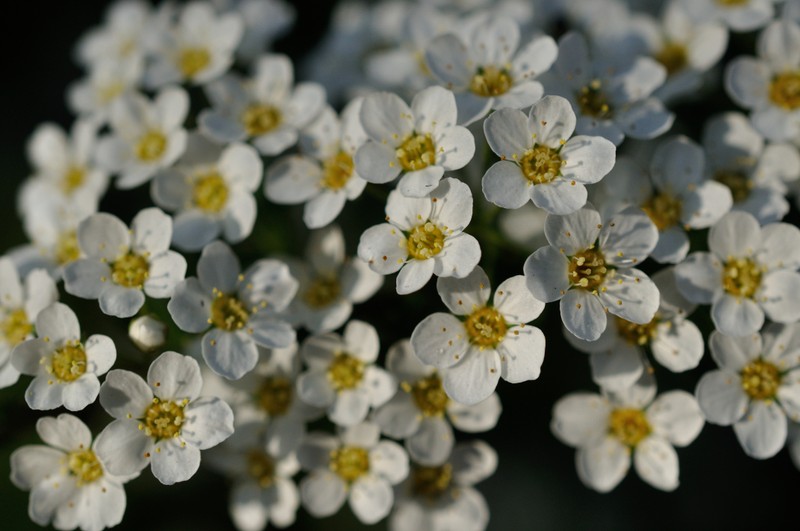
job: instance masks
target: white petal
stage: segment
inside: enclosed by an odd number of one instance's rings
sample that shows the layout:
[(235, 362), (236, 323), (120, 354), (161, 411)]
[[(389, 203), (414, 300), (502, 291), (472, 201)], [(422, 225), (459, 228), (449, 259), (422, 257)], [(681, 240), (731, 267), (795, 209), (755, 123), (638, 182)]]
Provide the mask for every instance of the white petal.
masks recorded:
[(457, 278), (462, 278), (469, 274), (479, 262), (481, 255), (481, 250), (479, 242), (474, 236), (465, 233), (461, 233), (446, 239), (444, 248), (442, 252), (434, 257), (434, 274), (438, 276), (453, 276)]
[(740, 337), (755, 333), (762, 327), (764, 320), (764, 312), (753, 300), (724, 294), (713, 303), (711, 311), (712, 320), (719, 331), (725, 334)]
[(414, 404), (410, 395), (404, 392), (399, 392), (388, 402), (375, 411), (372, 417), (372, 421), (378, 424), (381, 428), (382, 433), (388, 436), (399, 439), (408, 437), (414, 434), (419, 428), (421, 417), (419, 410)]
[(660, 295), (657, 286), (643, 273), (637, 269), (618, 269), (614, 278), (604, 283), (605, 291), (601, 290), (599, 294), (599, 299), (609, 312), (631, 322), (642, 324), (649, 323), (654, 317), (659, 305)]
[(595, 243), (598, 238), (602, 225), (599, 213), (591, 208), (585, 208), (568, 215), (550, 215), (546, 218), (545, 227), (545, 233), (549, 244), (557, 249), (563, 249), (564, 253), (571, 256), (587, 248)]
[(370, 265), (371, 270), (384, 275), (396, 272), (403, 266), (408, 256), (408, 251), (405, 237), (400, 230), (387, 222), (367, 229), (362, 235), (358, 247), (358, 257)]
[(510, 383), (519, 383), (525, 381), (538, 379), (545, 352), (545, 336), (539, 328), (532, 326), (518, 326), (510, 329), (506, 336), (498, 346), (497, 350), (500, 355), (501, 367), (501, 377)]
[(202, 379), (198, 363), (193, 358), (171, 351), (166, 351), (153, 361), (149, 368), (147, 375), (147, 382), (159, 398), (179, 400), (184, 399), (194, 400), (199, 395), (202, 385)]
[(141, 289), (137, 288), (129, 288), (118, 285), (106, 285), (101, 292), (98, 300), (101, 310), (105, 314), (120, 318), (126, 318), (134, 316), (141, 308), (144, 304), (145, 300), (145, 296)]
[(200, 450), (189, 444), (183, 445), (176, 439), (167, 439), (156, 443), (151, 460), (151, 470), (154, 476), (164, 485), (171, 485), (175, 483), (189, 480), (199, 468), (200, 460)]
[(157, 208), (147, 208), (139, 212), (134, 218), (131, 224), (132, 237), (131, 246), (132, 250), (138, 254), (142, 254), (149, 253), (153, 255), (168, 250), (172, 234), (172, 218)]
[(496, 351), (491, 350), (481, 351), (475, 349), (467, 352), (461, 361), (443, 371), (442, 379), (444, 388), (448, 396), (464, 405), (472, 405), (482, 401), (492, 394), (496, 388), (501, 372), (500, 357)]
[(105, 213), (97, 213), (83, 220), (78, 227), (77, 235), (80, 248), (88, 257), (112, 261), (129, 250), (130, 242), (130, 237), (127, 226), (116, 217)]
[(575, 289), (568, 292), (560, 301), (560, 311), (562, 320), (568, 331), (580, 339), (590, 341), (598, 339), (607, 326), (607, 318), (605, 310), (598, 297), (582, 289)]
[(363, 523), (368, 525), (376, 523), (389, 514), (394, 500), (394, 494), (390, 484), (384, 479), (369, 474), (360, 478), (352, 485), (349, 498), (349, 505), (358, 519)]
[(76, 315), (67, 305), (60, 303), (54, 303), (41, 311), (36, 318), (36, 330), (39, 337), (47, 338), (46, 341), (52, 342), (55, 347), (59, 348), (69, 341), (73, 341), (80, 340), (80, 326)]
[(356, 357), (364, 363), (374, 363), (377, 359), (380, 347), (379, 337), (376, 329), (371, 325), (363, 321), (353, 320), (346, 327), (343, 334), (343, 339), (345, 343), (347, 352)]
[(176, 285), (184, 279), (187, 267), (186, 260), (183, 256), (176, 252), (172, 251), (167, 251), (154, 257), (150, 263), (149, 275), (143, 286), (145, 292), (149, 297), (156, 298), (168, 298), (172, 296)]
[(570, 286), (568, 275), (568, 258), (556, 248), (551, 246), (546, 246), (539, 249), (527, 258), (524, 264), (523, 269), (526, 280), (526, 285), (536, 299), (545, 302), (551, 302), (561, 299), (567, 292)]
[(85, 374), (78, 379), (63, 386), (62, 397), (64, 406), (67, 410), (74, 411), (80, 411), (95, 401), (99, 393), (100, 383), (96, 375), (92, 374)]
[(430, 279), (433, 275), (434, 271), (435, 263), (434, 259), (418, 260), (414, 259), (407, 262), (400, 271), (396, 279), (396, 290), (398, 294), (403, 295), (409, 294), (420, 290)]
[(461, 431), (472, 433), (480, 432), (489, 430), (495, 427), (499, 418), (502, 408), (499, 397), (497, 393), (493, 393), (486, 399), (474, 405), (468, 406), (450, 401), (447, 407), (447, 415), (454, 426)]
[(711, 253), (703, 252), (696, 252), (691, 254), (682, 262), (675, 266), (675, 278), (678, 289), (685, 298), (694, 303), (705, 304), (711, 303), (716, 292), (720, 291), (722, 287), (722, 264), (718, 258)]
[(69, 293), (81, 298), (90, 299), (98, 299), (105, 286), (103, 279), (109, 280), (111, 271), (108, 265), (95, 259), (80, 259), (67, 264), (63, 273), (65, 290)]
[(576, 117), (571, 105), (567, 99), (559, 96), (545, 96), (531, 107), (528, 124), (531, 134), (535, 134), (535, 140), (537, 144), (545, 145), (554, 149), (560, 148), (562, 143), (572, 136), (576, 123)]
[(397, 484), (407, 477), (409, 472), (409, 466), (408, 457), (403, 449), (396, 443), (384, 440), (378, 443), (369, 453), (370, 471), (378, 476), (385, 478), (391, 484)]
[(220, 242), (214, 242), (204, 247), (197, 265), (197, 276), (204, 291), (210, 293), (215, 289), (227, 294), (231, 293), (235, 290), (237, 281), (241, 270), (239, 260), (227, 244)]
[(397, 190), (407, 197), (426, 197), (437, 187), (444, 172), (443, 166), (429, 166), (421, 170), (406, 172), (397, 184)]
[(64, 385), (60, 382), (55, 381), (44, 375), (40, 375), (33, 379), (26, 390), (25, 395), (25, 401), (31, 409), (38, 410), (51, 410), (59, 407), (63, 405), (63, 393)]
[(427, 317), (416, 326), (411, 337), (411, 343), (416, 354), (423, 363), (439, 368), (447, 368), (460, 361), (470, 347), (466, 339), (463, 324), (451, 314), (441, 313), (436, 313)]
[(698, 384), (696, 390), (698, 403), (707, 421), (715, 424), (730, 425), (738, 421), (745, 415), (748, 405), (748, 398), (742, 388), (739, 376), (734, 373), (723, 371), (711, 371), (703, 375)]
[(333, 403), (328, 409), (328, 416), (332, 422), (340, 426), (353, 426), (363, 421), (366, 417), (369, 410), (370, 403), (367, 394), (363, 390), (355, 389), (347, 389), (339, 391)]
[(792, 323), (800, 320), (800, 300), (792, 294), (800, 293), (800, 274), (793, 271), (775, 271), (764, 276), (757, 296), (760, 305), (770, 320), (781, 323)]
[(389, 143), (389, 145), (395, 145), (401, 140), (412, 133), (414, 129), (413, 114), (408, 105), (404, 102), (397, 95), (385, 92), (371, 94), (364, 98), (360, 113), (362, 126), (371, 139), (380, 143)]
[(631, 463), (630, 450), (610, 435), (595, 445), (578, 448), (576, 455), (576, 468), (581, 481), (589, 487), (600, 492), (608, 492), (615, 488), (626, 475)]
[(203, 358), (210, 369), (219, 375), (231, 380), (237, 380), (252, 370), (258, 362), (258, 350), (254, 341), (243, 332), (239, 331), (230, 332), (215, 328), (203, 336), (202, 349)]
[(760, 246), (761, 238), (761, 230), (757, 221), (752, 215), (741, 212), (732, 212), (727, 214), (710, 229), (708, 237), (708, 244), (711, 251), (719, 257), (725, 259), (729, 257), (743, 257), (752, 255)]
[(562, 178), (558, 178), (548, 183), (536, 184), (531, 191), (531, 199), (536, 206), (545, 210), (550, 214), (561, 215), (571, 214), (577, 211), (586, 204), (588, 193), (584, 185), (575, 181), (569, 181)]
[(634, 465), (638, 475), (645, 481), (656, 488), (666, 491), (671, 491), (678, 487), (678, 474), (679, 470), (677, 454), (672, 446), (660, 437), (649, 436), (638, 444), (634, 453)]
[(608, 417), (611, 412), (611, 408), (607, 400), (599, 395), (586, 393), (573, 393), (560, 399), (553, 408), (553, 418), (550, 426), (553, 434), (563, 442), (571, 446), (580, 447), (586, 446), (604, 436), (608, 429)]
[(417, 432), (405, 440), (405, 446), (410, 457), (417, 463), (424, 466), (438, 466), (444, 463), (450, 455), (455, 441), (452, 430), (448, 422), (440, 417), (425, 417), (422, 422)]
[(347, 496), (347, 490), (344, 481), (332, 472), (325, 470), (315, 470), (300, 482), (301, 498), (304, 506), (312, 516), (319, 518), (332, 515), (338, 511), (344, 503)]
[(44, 445), (26, 445), (15, 450), (10, 457), (11, 474), (10, 478), (13, 484), (22, 490), (29, 490), (40, 483), (59, 469), (64, 453)]
[(682, 372), (697, 367), (702, 357), (704, 350), (704, 343), (702, 334), (693, 322), (687, 320), (683, 321), (670, 321), (658, 325), (657, 336), (652, 341), (650, 346), (654, 357), (660, 364), (673, 372)]
[(746, 337), (736, 337), (725, 335), (717, 331), (713, 331), (709, 338), (709, 345), (713, 359), (719, 367), (726, 370), (731, 373), (738, 373), (747, 365), (759, 357), (764, 352), (762, 338), (760, 334), (754, 333)]
[(92, 436), (89, 429), (81, 420), (74, 416), (69, 414), (62, 414), (57, 417), (43, 417), (38, 420), (36, 424), (36, 430), (42, 440), (51, 446), (69, 452), (83, 448), (90, 448)]
[(300, 399), (309, 404), (318, 407), (327, 407), (334, 403), (336, 395), (327, 377), (327, 373), (320, 371), (310, 371), (299, 376), (297, 383), (297, 392)]
[(153, 399), (153, 393), (151, 389), (140, 376), (132, 372), (124, 370), (112, 370), (107, 374), (100, 391), (100, 402), (103, 408), (113, 417), (118, 419), (135, 418), (140, 418)]
[(176, 286), (174, 293), (167, 306), (170, 315), (180, 330), (192, 333), (199, 333), (208, 328), (212, 301), (210, 295), (204, 292), (197, 278), (192, 277), (185, 280)]
[(355, 168), (359, 175), (368, 182), (380, 184), (389, 182), (394, 179), (401, 173), (402, 169), (398, 161), (394, 150), (386, 145), (371, 141), (368, 142), (359, 147), (354, 156)]
[(564, 179), (577, 181), (584, 184), (591, 184), (599, 181), (610, 172), (614, 165), (616, 149), (614, 144), (602, 137), (576, 136), (569, 139), (559, 153), (564, 163), (561, 170)]
[(484, 133), (489, 146), (495, 154), (499, 156), (502, 160), (517, 161), (533, 146), (533, 140), (528, 125), (528, 119), (522, 111), (515, 109), (500, 109), (488, 117), (484, 122)]
[(671, 391), (659, 395), (646, 411), (647, 421), (652, 427), (654, 432), (674, 445), (683, 447), (688, 445), (698, 436), (704, 425), (704, 419), (696, 399), (690, 394), (684, 391)]
[(746, 454), (757, 459), (765, 459), (773, 456), (784, 447), (787, 436), (787, 418), (777, 403), (755, 400), (750, 403), (748, 411), (744, 418), (734, 424), (734, 430), (739, 441)]
[(437, 280), (437, 290), (442, 300), (451, 312), (457, 315), (467, 315), (479, 308), (485, 306), (488, 301), (491, 291), (489, 278), (480, 266), (476, 266), (470, 274), (463, 278), (442, 277)]
[(482, 180), (482, 191), (488, 201), (502, 208), (515, 209), (522, 207), (530, 200), (531, 184), (525, 177), (517, 164), (509, 161), (499, 161), (492, 165), (486, 172)]
[(94, 446), (94, 450), (108, 472), (115, 475), (126, 475), (135, 474), (144, 468), (149, 464), (153, 448), (153, 442), (151, 438), (145, 436), (138, 426), (138, 421), (125, 419), (112, 421), (97, 437)]
[(320, 184), (323, 178), (322, 170), (317, 162), (309, 158), (301, 156), (291, 156), (281, 159), (269, 167), (264, 187), (265, 195), (270, 201), (280, 204), (298, 204), (309, 200), (318, 194), (320, 190)]
[(233, 434), (233, 412), (226, 402), (216, 397), (204, 397), (191, 401), (184, 410), (184, 423), (181, 427), (181, 437), (190, 444), (202, 450), (213, 447), (226, 439)]
[(644, 362), (640, 349), (628, 344), (618, 346), (613, 350), (602, 352), (593, 352), (590, 356), (590, 363), (593, 381), (606, 390), (614, 391), (630, 387), (640, 378), (645, 369)]
[(367, 367), (364, 372), (363, 381), (364, 388), (368, 391), (368, 395), (371, 407), (379, 407), (385, 403), (394, 396), (397, 391), (398, 383), (393, 375), (381, 368), (372, 365)]

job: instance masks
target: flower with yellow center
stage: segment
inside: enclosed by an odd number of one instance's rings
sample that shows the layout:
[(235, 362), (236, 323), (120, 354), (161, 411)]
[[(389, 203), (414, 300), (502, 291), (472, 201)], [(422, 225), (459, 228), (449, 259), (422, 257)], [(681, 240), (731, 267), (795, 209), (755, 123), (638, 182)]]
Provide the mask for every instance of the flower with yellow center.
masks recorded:
[(313, 280), (308, 288), (303, 295), (304, 302), (310, 307), (316, 309), (324, 308), (339, 300), (341, 294), (342, 288), (341, 284), (338, 278), (325, 275), (320, 275)]
[(0, 331), (2, 331), (4, 342), (11, 346), (15, 346), (24, 340), (32, 334), (34, 328), (28, 319), (27, 314), (23, 308), (17, 308), (6, 313), (0, 322)]
[(291, 407), (294, 397), (294, 387), (292, 381), (285, 377), (276, 375), (265, 377), (257, 392), (256, 399), (258, 406), (264, 411), (272, 417), (285, 415)]
[(478, 68), (472, 77), (469, 86), (469, 90), (475, 95), (486, 98), (490, 97), (501, 96), (509, 91), (512, 87), (514, 82), (509, 71), (505, 68), (499, 68), (493, 65), (483, 66)]
[(245, 109), (241, 117), (241, 120), (248, 135), (254, 137), (264, 135), (274, 130), (281, 124), (282, 118), (281, 111), (273, 106), (266, 104), (252, 104)]
[(229, 194), (229, 190), (226, 181), (223, 176), (216, 172), (212, 172), (197, 177), (193, 184), (192, 199), (193, 204), (198, 208), (208, 213), (213, 214), (221, 212), (227, 204)]
[(151, 130), (144, 133), (137, 141), (135, 148), (135, 154), (142, 163), (153, 163), (159, 160), (165, 152), (167, 147), (167, 138), (164, 134), (157, 130)]
[(636, 409), (616, 409), (612, 411), (608, 421), (609, 425), (609, 433), (616, 438), (626, 446), (634, 448), (653, 431), (643, 411)]
[(132, 253), (128, 253), (117, 258), (111, 266), (111, 278), (115, 284), (128, 288), (142, 288), (149, 275), (150, 266), (146, 257)]
[(323, 186), (331, 190), (339, 190), (345, 187), (353, 175), (354, 169), (354, 162), (351, 155), (345, 151), (341, 151), (336, 154), (323, 161), (323, 177), (322, 182)]
[(652, 196), (642, 207), (659, 230), (663, 231), (678, 224), (682, 216), (682, 202), (681, 198), (672, 196), (668, 193), (659, 193)]
[(735, 258), (731, 257), (725, 263), (723, 267), (722, 278), (723, 289), (728, 293), (737, 297), (753, 298), (760, 287), (763, 271), (762, 267), (749, 258)]
[(178, 52), (176, 61), (179, 69), (183, 77), (190, 79), (194, 78), (211, 64), (211, 56), (208, 50), (204, 48), (184, 48)]
[(613, 109), (606, 95), (603, 90), (603, 85), (602, 81), (598, 79), (594, 79), (586, 85), (581, 88), (576, 96), (577, 101), (582, 114), (602, 120), (613, 118)]
[(667, 42), (662, 47), (653, 57), (666, 68), (669, 76), (673, 75), (685, 69), (688, 64), (688, 56), (686, 48), (682, 43), (672, 42)]
[(416, 226), (411, 229), (407, 237), (407, 241), (408, 253), (411, 258), (418, 260), (426, 260), (440, 253), (444, 247), (445, 236), (442, 230), (432, 222), (428, 222)]
[(435, 467), (413, 466), (411, 473), (411, 488), (413, 495), (424, 498), (434, 502), (440, 498), (443, 493), (447, 492), (450, 487), (452, 480), (452, 466), (449, 462), (439, 466)]

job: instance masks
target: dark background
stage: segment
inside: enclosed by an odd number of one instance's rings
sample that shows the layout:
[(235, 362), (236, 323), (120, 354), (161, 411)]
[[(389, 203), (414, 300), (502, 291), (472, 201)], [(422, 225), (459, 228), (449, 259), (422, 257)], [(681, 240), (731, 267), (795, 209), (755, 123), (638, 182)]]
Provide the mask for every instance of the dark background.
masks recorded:
[[(478, 486), (488, 501), (492, 515), (490, 529), (702, 529), (706, 528), (761, 529), (783, 522), (796, 529), (800, 474), (784, 451), (764, 463), (745, 457), (731, 429), (707, 425), (693, 445), (679, 450), (681, 486), (673, 493), (662, 493), (639, 480), (634, 471), (610, 494), (600, 495), (582, 486), (574, 470), (574, 450), (559, 443), (550, 433), (551, 409), (556, 400), (570, 392), (595, 389), (590, 380), (587, 357), (571, 349), (562, 339), (557, 306), (551, 306), (535, 324), (547, 332), (548, 346), (540, 380), (512, 386), (501, 381), (498, 389), (505, 409), (496, 430), (482, 437), (493, 445), (501, 457), (497, 474)], [(29, 172), (24, 145), (37, 124), (52, 120), (68, 128), (72, 121), (64, 102), (64, 88), (83, 75), (71, 60), (74, 43), (85, 30), (100, 23), (107, 1), (57, 2), (38, 0), (8, 4), (0, 21), (3, 55), (0, 142), (0, 253), (25, 241), (15, 210), (14, 191)], [(128, 508), (120, 529), (228, 529), (226, 480), (202, 469), (191, 481), (168, 488), (158, 484), (146, 469), (139, 479), (127, 484)], [(18, 385), (0, 392), (0, 528), (10, 530), (39, 529), (26, 518), (27, 495), (8, 482), (8, 455), (20, 445), (39, 442), (33, 427), (40, 414), (27, 410), (22, 397), (29, 378), (23, 377)], [(443, 310), (432, 282), (417, 295), (403, 298), (394, 295), (392, 276), (377, 297), (356, 309), (354, 316), (374, 323), (381, 334), (383, 353), (394, 340), (409, 336), (416, 323), (429, 313)], [(264, 249), (300, 252), (306, 234), (281, 221), (299, 219), (300, 207), (282, 208), (270, 206), (259, 211), (259, 223), (263, 228), (252, 237), (260, 242), (246, 251)], [(332, 2), (298, 2), (298, 29), (277, 47), (297, 59), (323, 35)], [(361, 216), (343, 220), (349, 245), (353, 248), (362, 229), (381, 220), (383, 204), (367, 194), (345, 210)], [(679, 376), (656, 367), (660, 390), (681, 388), (691, 392), (700, 375), (715, 366), (707, 355), (699, 368)], [(336, 517), (315, 521), (301, 509), (294, 529), (347, 529), (360, 526), (346, 507)], [(491, 253), (500, 256), (493, 283), (521, 272), (522, 262), (532, 250), (504, 249)], [(133, 193), (138, 204), (114, 190), (102, 205), (127, 221), (147, 200), (146, 190)], [(100, 315), (95, 304), (77, 304), (84, 330), (103, 331), (106, 325), (123, 333), (122, 325)], [(102, 411), (85, 415), (95, 433), (109, 420)], [(697, 315), (704, 330), (710, 330), (706, 308)], [(131, 345), (118, 345), (121, 351), (133, 352)], [(385, 528), (385, 521), (375, 527)]]

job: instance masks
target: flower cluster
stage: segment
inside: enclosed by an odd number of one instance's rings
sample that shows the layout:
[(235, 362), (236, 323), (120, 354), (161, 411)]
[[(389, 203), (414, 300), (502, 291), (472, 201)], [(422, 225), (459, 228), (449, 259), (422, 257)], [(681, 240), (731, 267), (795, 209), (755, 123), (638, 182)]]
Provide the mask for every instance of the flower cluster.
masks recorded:
[[(770, 1), (667, 1), (662, 12), (640, 11), (623, 0), (550, 2), (548, 10), (533, 14), (525, 1), (386, 1), (338, 6), (329, 34), (296, 73), (294, 60), (270, 47), (294, 22), (294, 10), (282, 0), (198, 0), (154, 6), (137, 0), (117, 0), (102, 23), (79, 39), (75, 56), (86, 75), (66, 93), (76, 121), (66, 129), (48, 122), (35, 129), (27, 148), (33, 174), (19, 187), (18, 209), (29, 243), (0, 257), (0, 387), (15, 386), (30, 410), (70, 410), (37, 420), (36, 430), (46, 445), (24, 445), (11, 455), (11, 482), (30, 493), (29, 516), (36, 524), (96, 531), (121, 523), (126, 504), (124, 485), (149, 470), (163, 486), (190, 480), (203, 464), (230, 479), (230, 520), (242, 531), (291, 526), (300, 508), (320, 519), (348, 509), (367, 526), (385, 519), (394, 530), (483, 530), (489, 524), (489, 506), (475, 485), (493, 474), (503, 456), (471, 434), (491, 431), (500, 421), (504, 386), (564, 377), (545, 365), (546, 344), (560, 339), (586, 354), (597, 391), (569, 393), (553, 403), (551, 434), (576, 450), (577, 479), (591, 489), (608, 493), (633, 469), (649, 485), (667, 492), (679, 487), (678, 449), (694, 442), (706, 422), (732, 427), (745, 455), (765, 460), (787, 446), (800, 466), (800, 231), (792, 222), (788, 192), (800, 186), (800, 2), (788, 0), (778, 14)], [(723, 90), (735, 106), (697, 117), (679, 105), (718, 97)], [(694, 389), (656, 389), (663, 372), (695, 374)], [(752, 32), (753, 54), (721, 59), (743, 32)], [(153, 204), (138, 205), (130, 219), (114, 206), (148, 195)], [(540, 319), (557, 300), (562, 328)], [(709, 305), (710, 320), (690, 318), (701, 305)]]

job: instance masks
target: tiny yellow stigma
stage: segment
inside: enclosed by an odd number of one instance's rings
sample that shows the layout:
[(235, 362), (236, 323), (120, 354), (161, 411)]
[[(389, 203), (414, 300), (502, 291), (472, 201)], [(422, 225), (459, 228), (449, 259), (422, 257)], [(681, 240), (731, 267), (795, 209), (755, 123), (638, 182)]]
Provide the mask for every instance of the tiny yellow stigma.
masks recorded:
[(368, 472), (370, 468), (369, 455), (366, 449), (358, 447), (346, 446), (330, 452), (329, 465), (330, 470), (338, 475), (347, 483), (351, 483)]
[(436, 372), (417, 381), (410, 386), (410, 393), (417, 407), (425, 417), (439, 417), (443, 416), (449, 403), (449, 399), (443, 388), (442, 382), (440, 377)]
[(343, 150), (323, 162), (323, 176), (322, 185), (327, 188), (333, 190), (338, 190), (343, 188), (348, 182), (353, 173), (354, 167), (354, 162), (351, 156)]
[(441, 229), (429, 221), (413, 228), (407, 236), (407, 246), (408, 254), (413, 258), (419, 260), (425, 260), (438, 254), (443, 250), (445, 237)]
[(533, 184), (539, 184), (548, 183), (552, 181), (561, 174), (561, 168), (564, 162), (561, 157), (558, 151), (543, 145), (535, 145), (532, 149), (526, 152), (520, 160), (520, 166), (525, 177)]
[(430, 134), (412, 134), (404, 140), (402, 144), (397, 148), (395, 153), (401, 167), (406, 171), (415, 171), (423, 169), (435, 163), (435, 146), (432, 138)]
[(248, 321), (249, 313), (244, 304), (239, 299), (234, 296), (218, 293), (216, 298), (213, 300), (211, 310), (211, 321), (214, 326), (222, 330), (231, 331), (242, 329)]
[(154, 398), (153, 403), (144, 411), (142, 428), (147, 436), (152, 437), (158, 440), (167, 439), (179, 436), (181, 431), (181, 427), (184, 421), (184, 402), (179, 403), (172, 401), (162, 401), (158, 398)]
[(192, 196), (192, 200), (195, 206), (204, 211), (211, 213), (219, 213), (226, 206), (229, 193), (227, 184), (224, 178), (218, 172), (212, 172), (198, 177), (194, 182)]
[(289, 409), (292, 403), (293, 397), (293, 389), (292, 382), (283, 376), (266, 376), (257, 393), (257, 400), (260, 407), (272, 417), (284, 415)]
[(63, 382), (71, 382), (75, 380), (85, 373), (87, 368), (87, 357), (83, 346), (79, 341), (69, 342), (63, 347), (56, 350), (52, 358), (52, 362), (51, 369), (56, 378)]
[(282, 116), (280, 111), (276, 108), (267, 104), (254, 104), (247, 107), (241, 118), (248, 136), (254, 137), (263, 135), (273, 130), (279, 126), (282, 121)]
[(86, 172), (84, 168), (76, 166), (71, 166), (64, 174), (60, 184), (62, 189), (65, 193), (69, 194), (84, 184), (86, 175)]
[(599, 119), (611, 119), (613, 112), (607, 97), (602, 89), (602, 83), (599, 79), (594, 79), (587, 85), (581, 88), (577, 95), (577, 101), (583, 115), (584, 114)]
[(741, 385), (746, 394), (753, 399), (766, 401), (774, 399), (781, 384), (781, 373), (773, 363), (760, 359), (752, 362), (743, 368), (741, 372)]
[(80, 250), (75, 230), (70, 230), (61, 234), (58, 239), (54, 251), (54, 258), (60, 266), (76, 260), (80, 257)]
[(186, 48), (180, 51), (178, 59), (178, 65), (181, 72), (186, 78), (192, 78), (202, 71), (207, 68), (211, 61), (211, 54), (204, 48)]
[(464, 326), (467, 332), (468, 339), (472, 344), (476, 345), (480, 348), (496, 348), (505, 337), (508, 329), (506, 322), (500, 313), (493, 307), (485, 306), (474, 311), (468, 316), (464, 322)]
[(142, 161), (146, 163), (151, 163), (158, 160), (162, 156), (166, 150), (167, 144), (167, 138), (161, 132), (154, 130), (150, 130), (140, 137), (135, 148), (136, 156)]
[(568, 277), (573, 286), (591, 291), (595, 291), (602, 285), (605, 280), (609, 270), (606, 266), (606, 262), (602, 252), (593, 248), (588, 248), (571, 257), (568, 268)]
[(99, 479), (103, 476), (103, 469), (93, 450), (79, 450), (67, 453), (67, 464), (70, 474), (76, 477), (76, 482), (78, 486), (87, 485)]
[(732, 295), (739, 297), (753, 298), (761, 283), (762, 275), (763, 271), (755, 262), (748, 258), (731, 258), (724, 264), (722, 279), (724, 290)]
[(660, 232), (675, 225), (680, 221), (682, 213), (682, 204), (680, 198), (671, 195), (667, 193), (661, 193), (653, 195), (642, 207), (647, 214), (656, 226)]
[(619, 335), (629, 343), (633, 345), (644, 346), (648, 344), (657, 337), (657, 332), (658, 320), (655, 318), (646, 324), (637, 324), (618, 317), (617, 316), (616, 321)]
[(112, 279), (115, 283), (125, 287), (134, 288), (142, 288), (149, 275), (149, 265), (146, 259), (139, 254), (129, 253), (117, 259), (112, 266)]
[(507, 69), (493, 66), (484, 66), (477, 69), (470, 82), (469, 89), (472, 93), (482, 97), (491, 97), (503, 95), (509, 91), (513, 85), (513, 81), (511, 76)]
[(338, 391), (355, 388), (362, 380), (364, 375), (364, 363), (350, 354), (343, 352), (337, 353), (328, 369), (327, 375), (334, 389)]
[(629, 447), (634, 448), (645, 438), (650, 434), (652, 430), (643, 411), (636, 409), (616, 409), (611, 414), (609, 420), (609, 432), (624, 444)]

